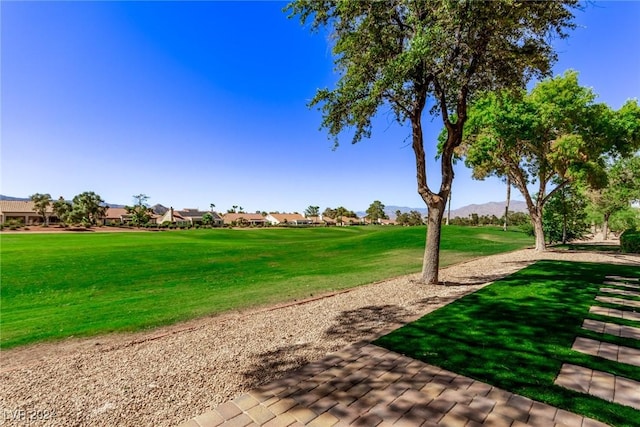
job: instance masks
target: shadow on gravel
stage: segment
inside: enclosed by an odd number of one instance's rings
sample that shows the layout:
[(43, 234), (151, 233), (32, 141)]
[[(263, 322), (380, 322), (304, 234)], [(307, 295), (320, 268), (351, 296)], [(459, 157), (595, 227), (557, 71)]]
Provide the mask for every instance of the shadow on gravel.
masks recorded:
[(332, 340), (340, 339), (350, 343), (357, 342), (363, 340), (370, 341), (376, 339), (380, 334), (382, 330), (387, 330), (395, 329), (407, 323), (411, 319), (412, 313), (401, 307), (396, 305), (382, 305), (378, 306), (368, 306), (352, 310), (348, 310), (344, 311), (334, 319), (334, 324), (327, 329), (324, 334), (327, 339)]
[(304, 344), (296, 344), (288, 346), (284, 346), (272, 351), (265, 352), (257, 356), (254, 364), (251, 370), (243, 373), (245, 380), (245, 386), (248, 388), (253, 388), (259, 385), (272, 381), (281, 377), (287, 373), (311, 362), (307, 357), (303, 356), (311, 346), (308, 342)]
[[(330, 349), (323, 348), (323, 352), (338, 350), (351, 343), (363, 341), (371, 341), (377, 338), (382, 334), (402, 326), (412, 319), (410, 312), (403, 308), (395, 305), (382, 305), (378, 306), (370, 306), (344, 311), (335, 317), (331, 325), (324, 331), (323, 340), (333, 344)], [(246, 388), (252, 388), (279, 378), (311, 362), (309, 358), (318, 350), (313, 343), (297, 343), (292, 345), (279, 347), (278, 349), (265, 352), (256, 356), (251, 370), (243, 373)]]
[[(496, 273), (498, 274), (493, 274), (471, 275), (465, 276), (464, 281), (459, 282), (454, 280), (450, 281), (443, 281), (439, 284), (448, 287), (461, 286), (472, 286), (481, 285), (489, 282), (493, 282), (505, 278), (512, 273)], [(518, 270), (526, 267), (532, 263), (528, 261), (511, 261), (504, 264), (506, 265), (513, 266), (517, 266)]]

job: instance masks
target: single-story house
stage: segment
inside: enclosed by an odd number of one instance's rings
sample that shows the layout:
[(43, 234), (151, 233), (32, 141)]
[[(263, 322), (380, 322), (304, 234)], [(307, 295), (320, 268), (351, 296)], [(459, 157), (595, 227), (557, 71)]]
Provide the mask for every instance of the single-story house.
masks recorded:
[[(43, 221), (41, 216), (35, 212), (34, 202), (30, 201), (18, 201), (0, 200), (0, 223), (4, 224), (8, 221), (15, 220), (20, 222), (25, 225), (29, 225), (42, 224)], [(53, 213), (52, 205), (47, 208), (46, 213), (47, 223), (58, 223), (58, 218)]]
[(298, 213), (290, 214), (282, 214), (274, 213), (266, 215), (266, 220), (273, 225), (285, 225), (283, 224), (292, 225), (312, 225), (312, 220), (304, 217)]
[[(103, 225), (114, 224), (126, 224), (130, 223), (132, 219), (132, 215), (124, 208), (118, 208), (108, 207), (106, 211), (105, 216), (102, 221)], [(150, 213), (149, 223), (156, 224), (159, 217), (159, 215), (152, 213)]]
[(395, 225), (395, 221), (390, 219), (386, 219), (380, 218), (374, 221), (372, 221), (367, 217), (365, 217), (364, 220), (366, 225)]
[(323, 225), (332, 226), (336, 225), (336, 221), (329, 217), (321, 215), (317, 216), (308, 216), (307, 219), (309, 219), (313, 225)]
[(187, 220), (177, 212), (171, 207), (171, 208), (158, 218), (157, 220), (159, 224), (167, 223), (176, 224), (186, 224)]
[(108, 207), (105, 213), (105, 216), (102, 221), (103, 225), (114, 224), (125, 224), (131, 221), (131, 215), (123, 208), (116, 208)]
[(344, 226), (353, 225), (359, 225), (363, 224), (363, 220), (360, 220), (362, 219), (355, 217), (351, 217), (343, 216), (341, 217), (336, 219), (337, 224), (340, 225)]
[(252, 214), (250, 213), (227, 213), (223, 215), (223, 220), (225, 225), (230, 225), (234, 226), (241, 225), (245, 225), (264, 226), (266, 223), (266, 219), (261, 214), (257, 213)]
[(214, 226), (223, 226), (223, 221), (219, 214), (215, 212), (209, 211), (199, 211), (198, 209), (190, 208), (185, 208), (179, 211), (175, 211), (174, 214), (176, 213), (180, 216), (185, 220), (190, 222), (192, 225), (199, 224), (203, 224), (203, 218), (205, 214), (210, 213), (213, 219), (212, 224)]

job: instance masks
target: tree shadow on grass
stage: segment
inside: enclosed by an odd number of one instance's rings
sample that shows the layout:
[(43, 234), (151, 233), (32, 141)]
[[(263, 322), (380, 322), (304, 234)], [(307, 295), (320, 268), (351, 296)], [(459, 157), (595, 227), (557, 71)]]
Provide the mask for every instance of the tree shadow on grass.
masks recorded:
[(554, 379), (563, 363), (571, 363), (638, 380), (638, 369), (628, 369), (570, 350), (574, 339), (581, 334), (581, 324), (586, 317), (602, 282), (607, 274), (640, 275), (639, 267), (586, 263), (574, 263), (554, 261), (540, 261), (532, 266), (484, 288), (379, 339), (376, 344), (409, 356), (538, 400), (592, 417), (605, 412), (613, 414), (607, 421), (616, 425), (624, 425), (639, 414), (590, 396), (586, 397), (572, 393), (554, 385)]

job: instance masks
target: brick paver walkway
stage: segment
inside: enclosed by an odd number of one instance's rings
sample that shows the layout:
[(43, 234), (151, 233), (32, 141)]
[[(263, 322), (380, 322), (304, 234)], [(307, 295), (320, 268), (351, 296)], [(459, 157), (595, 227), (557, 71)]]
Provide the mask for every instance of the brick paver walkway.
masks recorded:
[(515, 427), (530, 426), (548, 426), (601, 427), (605, 424), (517, 395), (370, 344), (360, 343), (304, 367), (286, 377), (243, 395), (185, 423), (182, 427), (249, 426), (369, 426), (507, 426)]
[(601, 398), (605, 400), (640, 409), (640, 382), (617, 376), (608, 373), (570, 364), (563, 364), (561, 371), (555, 382), (556, 384), (572, 390), (593, 395)]
[[(605, 400), (640, 409), (640, 382), (580, 366), (564, 363), (555, 383), (566, 388), (600, 397)], [(576, 337), (572, 349), (583, 353), (617, 362), (640, 367), (640, 349), (627, 347), (583, 337)], [(610, 303), (628, 307), (640, 307), (640, 301), (627, 299), (621, 297), (636, 297), (640, 296), (640, 292), (636, 291), (640, 286), (629, 282), (637, 283), (638, 279), (627, 278), (616, 276), (608, 276), (604, 284), (627, 288), (627, 290), (615, 288), (600, 288), (601, 293), (620, 295), (621, 298), (608, 296), (597, 296), (596, 301)], [(585, 319), (582, 327), (593, 332), (631, 339), (640, 340), (640, 327), (636, 327), (591, 319)], [(634, 321), (640, 321), (640, 313), (631, 311), (597, 306), (591, 306), (590, 313), (611, 317), (613, 319), (622, 319)]]
[(625, 296), (636, 297), (640, 297), (640, 292), (636, 291), (629, 290), (625, 290), (614, 288), (601, 288), (600, 290), (601, 292), (615, 294)]
[(605, 279), (611, 280), (619, 282), (627, 282), (640, 283), (640, 279), (638, 278), (633, 278), (620, 276), (614, 275), (607, 275), (609, 276), (605, 276)]
[(634, 289), (640, 289), (640, 284), (634, 284), (622, 282), (614, 281), (604, 281), (603, 284), (608, 285), (612, 285), (629, 288)]
[(582, 328), (599, 333), (610, 334), (619, 337), (640, 340), (640, 327), (635, 327), (613, 323), (604, 322), (591, 319), (585, 319)]
[(602, 302), (620, 305), (635, 308), (640, 308), (640, 300), (630, 300), (622, 298), (606, 296), (597, 296), (595, 301)]
[[(618, 362), (640, 367), (640, 349), (626, 347), (582, 337), (577, 337), (574, 342), (572, 349), (586, 354), (611, 360)], [(640, 395), (640, 389), (638, 389), (638, 395)]]
[(611, 317), (623, 319), (627, 320), (640, 321), (640, 312), (635, 312), (626, 310), (622, 310), (597, 306), (591, 306), (590, 309), (590, 313)]

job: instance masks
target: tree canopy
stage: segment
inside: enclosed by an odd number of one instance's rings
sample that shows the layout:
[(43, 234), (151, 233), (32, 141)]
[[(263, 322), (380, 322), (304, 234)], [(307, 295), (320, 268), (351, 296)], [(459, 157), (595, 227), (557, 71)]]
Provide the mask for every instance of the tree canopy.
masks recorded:
[(314, 206), (310, 205), (310, 206), (306, 208), (304, 212), (306, 217), (315, 217), (319, 216), (319, 206)]
[(388, 219), (388, 215), (385, 212), (385, 205), (381, 202), (379, 200), (375, 200), (375, 201), (371, 203), (369, 207), (366, 211), (368, 217), (371, 222), (376, 222), (380, 219)]
[(99, 195), (92, 191), (84, 192), (75, 196), (72, 201), (72, 210), (70, 214), (71, 221), (75, 223), (81, 223), (88, 226), (95, 225), (97, 224), (99, 220), (105, 216), (107, 208), (103, 199)]
[[(371, 135), (373, 119), (381, 108), (390, 108), (398, 122), (410, 124), (413, 150), (415, 154), (417, 189), (428, 208), (428, 226), (422, 277), (428, 283), (438, 283), (438, 274), (441, 221), (453, 178), (452, 156), (455, 149), (460, 145), (467, 116), (467, 102), (479, 91), (507, 87), (523, 87), (530, 78), (548, 73), (555, 58), (550, 41), (552, 35), (566, 36), (565, 29), (573, 27), (571, 9), (579, 4), (576, 0), (545, 2), (513, 1), (421, 1), (399, 0), (381, 2), (296, 0), (286, 7), (292, 16), (298, 16), (303, 23), (310, 22), (312, 31), (327, 27), (332, 31), (334, 61), (340, 77), (334, 89), (319, 89), (310, 105), (319, 107), (323, 115), (322, 125), (338, 145), (338, 136), (347, 128), (354, 128), (353, 144)], [(428, 186), (422, 120), (426, 111), (439, 115), (447, 132), (441, 158), (441, 182), (438, 190)]]
[[(538, 83), (528, 94), (525, 90), (515, 91), (490, 92), (476, 100), (470, 110), (463, 148), (466, 165), (472, 168), (474, 178), (481, 179), (490, 176), (507, 177), (525, 198), (536, 237), (536, 249), (542, 251), (545, 247), (542, 215), (544, 206), (554, 193), (571, 182), (582, 181), (592, 188), (602, 188), (607, 182), (606, 161), (609, 156), (632, 151), (638, 144), (638, 134), (634, 116), (639, 111), (636, 102), (631, 101), (617, 112), (610, 109), (607, 105), (595, 103), (596, 96), (593, 90), (579, 85), (577, 72), (569, 71), (564, 74)], [(534, 193), (531, 187), (535, 184), (537, 188)]]
[(608, 177), (608, 185), (603, 188), (590, 191), (589, 194), (592, 204), (592, 208), (602, 219), (604, 237), (607, 238), (609, 224), (609, 220), (613, 214), (629, 209), (632, 202), (640, 202), (640, 156), (636, 155), (626, 158), (622, 158), (607, 167)]
[(55, 215), (58, 217), (62, 224), (66, 224), (71, 222), (72, 203), (67, 202), (62, 196), (52, 204), (52, 209)]
[(147, 203), (149, 197), (145, 194), (140, 194), (132, 196), (136, 203), (132, 206), (125, 206), (125, 210), (131, 215), (131, 223), (136, 226), (139, 227), (148, 223), (151, 219), (152, 211), (149, 207)]
[(52, 200), (51, 195), (47, 193), (46, 194), (36, 193), (29, 196), (30, 200), (34, 203), (34, 210), (37, 214), (41, 216), (42, 220), (42, 223), (46, 225), (48, 223), (47, 216), (47, 211), (48, 207), (52, 204)]

